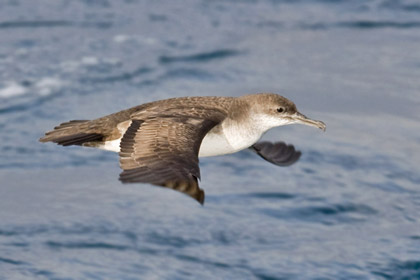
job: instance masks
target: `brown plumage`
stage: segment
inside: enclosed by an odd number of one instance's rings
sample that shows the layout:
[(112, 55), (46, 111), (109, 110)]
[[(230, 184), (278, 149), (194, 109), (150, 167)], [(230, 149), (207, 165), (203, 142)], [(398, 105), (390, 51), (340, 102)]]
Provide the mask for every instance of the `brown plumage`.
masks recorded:
[[(249, 119), (256, 120), (255, 116), (265, 115), (277, 117), (276, 109), (281, 106), (290, 112), (284, 118), (295, 116), (297, 111), (294, 103), (281, 96), (274, 94), (257, 94), (237, 98), (229, 97), (191, 97), (175, 98), (157, 101), (141, 105), (90, 121), (86, 120), (75, 120), (63, 123), (48, 132), (39, 141), (44, 142), (53, 142), (63, 146), (77, 145), (107, 149), (120, 152), (120, 165), (123, 171), (120, 175), (120, 180), (125, 183), (137, 182), (148, 183), (173, 189), (184, 193), (194, 198), (202, 204), (204, 200), (204, 192), (197, 186), (200, 175), (199, 162), (198, 158), (203, 138), (210, 138), (205, 144), (214, 143), (226, 150), (214, 154), (221, 154), (233, 152), (251, 146), (263, 158), (277, 165), (289, 165), (296, 162), (301, 153), (283, 143), (272, 144), (264, 142), (258, 146), (252, 146), (253, 140), (247, 145), (247, 134), (240, 135), (239, 142), (245, 142), (239, 149), (229, 145), (231, 139), (227, 139), (227, 134), (231, 128), (241, 134), (243, 130), (252, 136), (259, 127), (250, 126)], [(321, 128), (321, 122), (311, 121)], [(115, 141), (114, 147), (109, 146)]]

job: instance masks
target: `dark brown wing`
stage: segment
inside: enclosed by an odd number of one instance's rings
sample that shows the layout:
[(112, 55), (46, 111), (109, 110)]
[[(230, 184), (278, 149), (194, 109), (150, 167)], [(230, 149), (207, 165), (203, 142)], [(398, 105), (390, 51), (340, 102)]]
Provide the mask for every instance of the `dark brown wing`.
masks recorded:
[(280, 166), (288, 166), (293, 164), (299, 159), (301, 155), (301, 151), (296, 151), (293, 145), (288, 145), (283, 142), (277, 142), (273, 143), (264, 141), (255, 144), (250, 147), (260, 155), (264, 159), (271, 163)]
[(138, 119), (133, 120), (130, 126), (124, 135), (121, 141), (120, 162), (121, 167), (124, 171), (120, 175), (120, 180), (125, 183), (134, 182), (150, 183), (155, 185), (167, 187), (184, 193), (194, 198), (202, 204), (204, 203), (204, 192), (200, 189), (197, 181), (200, 177), (198, 154), (202, 140), (208, 131), (224, 119), (225, 115), (219, 112), (208, 112), (211, 116), (200, 114), (200, 116), (156, 116), (144, 120)]

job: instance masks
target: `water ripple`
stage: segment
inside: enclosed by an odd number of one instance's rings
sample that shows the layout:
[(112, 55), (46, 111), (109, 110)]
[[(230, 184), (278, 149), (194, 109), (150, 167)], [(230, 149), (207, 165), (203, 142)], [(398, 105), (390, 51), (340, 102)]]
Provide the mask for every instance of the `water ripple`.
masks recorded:
[(296, 199), (297, 195), (287, 193), (277, 192), (253, 192), (249, 193), (245, 193), (241, 194), (236, 193), (234, 194), (212, 195), (207, 195), (206, 200), (214, 204), (224, 204), (222, 205), (231, 204), (229, 205), (236, 204), (250, 204), (254, 203), (253, 200), (257, 200), (274, 201), (283, 200)]
[(75, 23), (69, 21), (61, 20), (46, 20), (44, 21), (10, 21), (0, 22), (0, 28), (29, 28), (52, 27), (56, 27), (71, 26)]
[(131, 80), (139, 76), (153, 72), (154, 69), (149, 67), (141, 67), (131, 72), (125, 72), (117, 75), (105, 77), (100, 77), (92, 78), (94, 77), (83, 78), (79, 81), (86, 83), (86, 82), (95, 83), (107, 83), (124, 81)]
[(260, 212), (265, 215), (279, 219), (294, 220), (298, 220), (310, 222), (316, 222), (331, 225), (331, 224), (363, 221), (362, 217), (364, 216), (376, 214), (378, 212), (367, 205), (359, 204), (346, 203), (342, 204), (336, 204), (324, 206), (312, 206), (287, 209), (282, 209), (264, 208), (260, 209)]
[(181, 259), (187, 261), (196, 263), (201, 264), (205, 264), (210, 265), (216, 267), (227, 268), (231, 268), (232, 266), (232, 265), (225, 263), (214, 261), (204, 260), (204, 259), (188, 255), (177, 254), (173, 256), (177, 258), (177, 259)]
[(416, 28), (420, 28), (420, 21), (395, 22), (393, 21), (384, 21), (362, 20), (356, 21), (349, 21), (333, 23), (325, 23), (321, 22), (309, 24), (300, 24), (299, 26), (304, 29), (315, 30), (319, 30), (335, 28), (343, 28), (366, 29), (380, 29), (384, 28), (403, 29)]
[(273, 192), (253, 192), (255, 193), (250, 193), (243, 195), (245, 196), (255, 198), (265, 199), (276, 200), (292, 199), (296, 197), (297, 196), (289, 193)]
[(240, 52), (235, 50), (228, 49), (225, 49), (221, 50), (217, 50), (209, 52), (205, 52), (196, 54), (181, 56), (162, 56), (159, 58), (159, 62), (163, 64), (166, 64), (180, 62), (206, 62), (218, 59), (222, 59), (238, 55), (240, 54)]
[(341, 22), (335, 25), (342, 27), (355, 28), (362, 29), (383, 28), (395, 28), (400, 29), (415, 28), (419, 28), (420, 26), (420, 21), (399, 22), (387, 21), (375, 21), (365, 20), (361, 20), (359, 21)]
[(401, 185), (394, 182), (390, 181), (375, 183), (364, 182), (360, 181), (360, 183), (368, 186), (388, 192), (400, 193), (404, 193), (411, 192), (411, 191), (405, 188)]
[(48, 232), (48, 229), (46, 227), (40, 226), (28, 226), (26, 227), (14, 227), (11, 229), (0, 229), (0, 236), (14, 236), (25, 235), (30, 236), (43, 233)]
[(385, 279), (420, 279), (420, 261), (416, 260), (412, 260), (402, 261), (396, 260), (390, 263), (388, 267), (382, 267), (377, 269), (373, 269), (372, 272), (375, 275), (380, 276)]
[(108, 21), (88, 22), (75, 22), (63, 20), (46, 20), (42, 21), (8, 21), (0, 22), (0, 29), (21, 28), (45, 28), (68, 27), (76, 27), (87, 28), (91, 27), (104, 29), (109, 28), (113, 25), (113, 22)]
[(386, 1), (381, 4), (382, 8), (386, 8), (394, 10), (400, 10), (406, 12), (420, 12), (420, 4), (414, 2), (405, 4), (400, 2), (401, 1)]
[(390, 180), (394, 180), (399, 179), (408, 181), (414, 184), (416, 184), (420, 185), (420, 175), (416, 173), (408, 171), (400, 170), (396, 170), (394, 169), (387, 174), (386, 173), (386, 177), (390, 179)]
[(48, 241), (44, 244), (51, 248), (56, 249), (64, 248), (69, 249), (102, 249), (113, 250), (124, 251), (129, 249), (131, 248), (127, 246), (108, 243), (102, 242), (64, 242)]
[(3, 263), (17, 265), (23, 265), (27, 263), (24, 262), (15, 260), (8, 258), (0, 257), (0, 263)]
[(177, 248), (181, 248), (195, 243), (197, 243), (192, 240), (183, 238), (184, 237), (168, 236), (160, 236), (156, 234), (154, 234), (148, 237), (148, 241), (157, 244), (164, 244), (167, 246), (171, 246)]
[(168, 71), (157, 80), (174, 79), (182, 78), (183, 79), (190, 78), (201, 80), (210, 80), (214, 79), (214, 75), (207, 71), (195, 68), (176, 68), (178, 69), (173, 69)]

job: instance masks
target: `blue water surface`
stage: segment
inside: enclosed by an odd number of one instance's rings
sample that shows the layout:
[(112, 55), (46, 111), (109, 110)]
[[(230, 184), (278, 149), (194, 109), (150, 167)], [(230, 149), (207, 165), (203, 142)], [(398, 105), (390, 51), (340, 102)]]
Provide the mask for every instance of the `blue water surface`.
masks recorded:
[[(162, 1), (124, 0), (1, 0), (0, 10), (0, 279), (262, 279), (420, 279), (420, 2), (407, 0), (336, 1), (332, 0), (213, 0)], [(265, 135), (264, 140), (292, 142), (303, 153), (300, 162), (284, 169), (270, 164), (249, 151), (201, 160), (202, 186), (207, 195), (204, 208), (190, 198), (174, 191), (142, 184), (122, 185), (118, 180), (118, 154), (86, 148), (40, 144), (37, 139), (57, 124), (72, 119), (92, 119), (152, 100), (191, 95), (237, 96), (257, 92), (277, 92), (293, 100), (303, 114), (327, 123), (327, 133), (299, 125), (276, 128)]]

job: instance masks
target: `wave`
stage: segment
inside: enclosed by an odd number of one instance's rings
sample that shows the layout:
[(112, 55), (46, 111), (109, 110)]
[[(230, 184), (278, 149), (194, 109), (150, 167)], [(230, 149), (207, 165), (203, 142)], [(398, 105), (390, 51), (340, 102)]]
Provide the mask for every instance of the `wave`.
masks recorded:
[(241, 53), (239, 51), (228, 49), (223, 49), (221, 50), (217, 50), (209, 52), (204, 52), (195, 54), (180, 56), (162, 56), (159, 58), (159, 62), (163, 64), (166, 64), (180, 62), (206, 62), (219, 59), (222, 59), (238, 55)]
[(340, 223), (358, 222), (365, 220), (361, 217), (377, 214), (377, 211), (369, 206), (363, 204), (343, 203), (341, 204), (336, 204), (320, 206), (311, 206), (294, 208), (284, 209), (280, 209), (266, 208), (260, 209), (260, 212), (265, 215), (279, 219), (296, 220), (326, 224), (328, 225)]
[(420, 261), (416, 260), (408, 260), (406, 261), (394, 260), (387, 267), (383, 267), (372, 269), (372, 274), (379, 276), (384, 279), (420, 279)]
[(154, 71), (154, 69), (149, 67), (141, 67), (131, 72), (125, 72), (111, 76), (101, 77), (91, 77), (83, 78), (79, 81), (86, 83), (86, 82), (95, 83), (108, 83), (124, 81), (131, 80), (139, 76), (150, 73)]
[(13, 28), (31, 28), (50, 27), (61, 27), (70, 26), (74, 25), (74, 23), (69, 21), (59, 20), (45, 20), (43, 21), (10, 21), (0, 22), (0, 29)]
[(0, 263), (3, 263), (15, 265), (23, 265), (27, 263), (24, 262), (8, 258), (0, 257)]
[(91, 27), (105, 29), (112, 27), (114, 23), (110, 21), (103, 21), (91, 22), (87, 21), (83, 22), (75, 22), (63, 20), (46, 20), (42, 21), (6, 21), (0, 22), (0, 29), (26, 28), (47, 28), (70, 27), (74, 27), (89, 28)]
[(334, 23), (323, 23), (323, 22), (308, 24), (299, 24), (300, 28), (305, 29), (313, 30), (330, 29), (339, 28), (362, 29), (382, 29), (386, 28), (401, 29), (420, 28), (420, 21), (394, 22), (396, 21), (384, 21), (362, 20), (355, 21), (346, 21)]
[(115, 250), (122, 251), (130, 249), (130, 247), (129, 246), (113, 244), (109, 243), (101, 242), (65, 242), (47, 241), (45, 244), (49, 247), (55, 249), (65, 248), (68, 249), (100, 249)]
[(7, 98), (24, 95), (25, 94), (27, 93), (27, 88), (26, 88), (20, 84), (14, 81), (10, 81), (6, 83), (6, 85), (2, 88), (0, 88), (0, 98)]
[(55, 96), (60, 93), (67, 84), (68, 83), (56, 77), (43, 77), (36, 81), (25, 81), (21, 82), (11, 81), (7, 82), (6, 85), (0, 88), (0, 100), (3, 100), (0, 104), (0, 114), (10, 113), (28, 110), (32, 108), (36, 108), (46, 101), (50, 100)]

